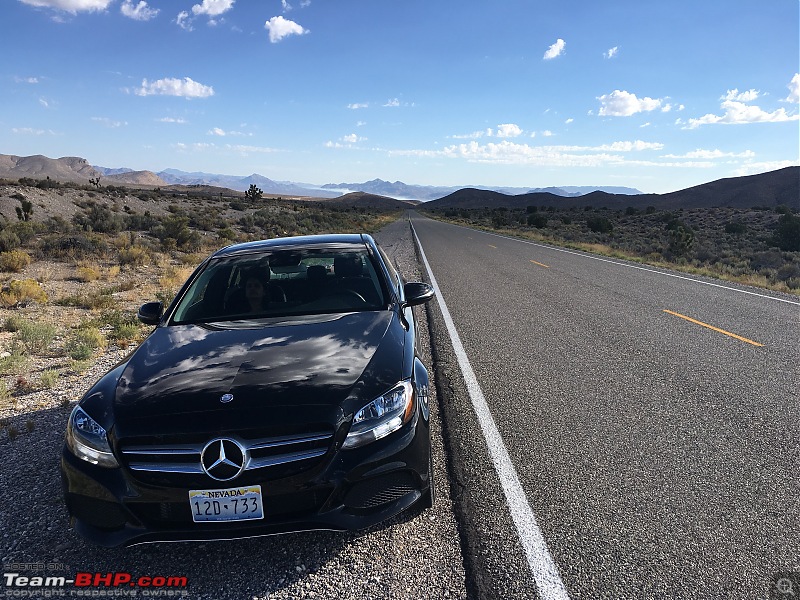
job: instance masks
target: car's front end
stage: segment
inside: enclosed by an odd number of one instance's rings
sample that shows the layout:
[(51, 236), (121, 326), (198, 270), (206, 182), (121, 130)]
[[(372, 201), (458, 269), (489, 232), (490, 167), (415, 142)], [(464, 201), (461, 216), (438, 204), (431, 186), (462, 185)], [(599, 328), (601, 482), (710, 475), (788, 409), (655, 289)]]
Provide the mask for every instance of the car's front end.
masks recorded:
[(160, 325), (130, 357), (99, 380), (74, 409), (69, 420), (61, 462), (62, 479), (67, 507), (77, 532), (97, 544), (111, 546), (156, 541), (227, 539), (315, 529), (351, 530), (372, 526), (417, 504), (430, 504), (432, 496), (427, 371), (414, 353), (413, 331), (403, 319), (401, 307), (383, 309), (226, 322)]

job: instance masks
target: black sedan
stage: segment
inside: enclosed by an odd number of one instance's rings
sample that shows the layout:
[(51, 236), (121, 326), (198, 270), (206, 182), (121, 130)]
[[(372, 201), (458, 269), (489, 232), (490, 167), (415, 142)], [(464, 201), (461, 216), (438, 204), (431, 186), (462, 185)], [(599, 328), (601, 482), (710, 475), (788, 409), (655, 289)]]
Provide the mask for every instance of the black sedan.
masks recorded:
[(428, 373), (419, 356), (413, 307), (432, 299), (433, 289), (425, 283), (405, 283), (375, 241), (369, 235), (329, 235), (277, 239), (233, 245), (216, 252), (198, 267), (166, 310), (159, 301), (142, 305), (139, 320), (157, 327), (126, 360), (109, 371), (87, 392), (69, 416), (61, 464), (65, 501), (76, 531), (94, 543), (111, 546), (157, 541), (226, 539), (314, 529), (350, 530), (371, 526), (414, 506), (431, 507), (434, 498), (429, 423)]

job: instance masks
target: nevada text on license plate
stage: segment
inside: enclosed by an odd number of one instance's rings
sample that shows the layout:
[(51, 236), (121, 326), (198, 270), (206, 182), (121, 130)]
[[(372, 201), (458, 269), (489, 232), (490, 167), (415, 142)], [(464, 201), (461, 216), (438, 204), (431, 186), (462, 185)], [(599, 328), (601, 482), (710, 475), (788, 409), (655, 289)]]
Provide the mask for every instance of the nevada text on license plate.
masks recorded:
[(189, 490), (189, 500), (194, 522), (227, 521), (261, 519), (264, 517), (261, 490), (261, 486), (257, 485), (237, 488), (209, 490)]

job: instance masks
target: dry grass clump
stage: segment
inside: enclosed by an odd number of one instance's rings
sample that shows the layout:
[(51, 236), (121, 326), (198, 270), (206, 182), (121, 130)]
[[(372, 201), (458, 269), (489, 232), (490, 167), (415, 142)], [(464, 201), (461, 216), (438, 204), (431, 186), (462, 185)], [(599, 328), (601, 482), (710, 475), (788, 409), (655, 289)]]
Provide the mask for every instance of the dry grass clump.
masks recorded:
[(32, 260), (30, 256), (27, 252), (20, 250), (12, 250), (5, 252), (0, 252), (0, 271), (19, 273), (29, 266)]
[(47, 302), (48, 298), (47, 294), (38, 282), (33, 279), (27, 279), (23, 280), (13, 280), (5, 284), (0, 292), (0, 306), (7, 308), (12, 308), (34, 302), (41, 304)]

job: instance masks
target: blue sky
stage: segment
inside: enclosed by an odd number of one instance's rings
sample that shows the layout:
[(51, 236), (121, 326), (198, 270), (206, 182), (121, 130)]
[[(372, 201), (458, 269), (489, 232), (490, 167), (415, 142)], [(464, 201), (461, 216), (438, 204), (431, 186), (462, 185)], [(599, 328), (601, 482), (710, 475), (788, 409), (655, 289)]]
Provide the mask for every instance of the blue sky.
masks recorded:
[(238, 175), (258, 173), (273, 179), (321, 184), (382, 179), (418, 184), (543, 187), (554, 185), (624, 185), (659, 194), (722, 178), (757, 173), (799, 164), (800, 4), (797, 0), (713, 0), (627, 1), (442, 0), (438, 1), (324, 0), (3, 0), (0, 28), (4, 58), (0, 67), (0, 154), (82, 156), (95, 165), (157, 171), (168, 168)]

